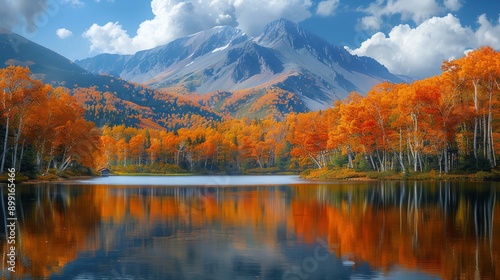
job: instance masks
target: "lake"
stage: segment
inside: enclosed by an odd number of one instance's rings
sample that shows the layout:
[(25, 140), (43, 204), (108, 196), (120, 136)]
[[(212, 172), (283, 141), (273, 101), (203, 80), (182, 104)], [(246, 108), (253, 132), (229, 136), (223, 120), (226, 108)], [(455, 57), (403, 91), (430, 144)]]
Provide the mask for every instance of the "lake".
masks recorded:
[[(2, 233), (0, 243), (4, 251), (2, 277), (10, 279), (294, 279), (500, 279), (500, 205), (495, 202), (500, 188), (500, 183), (426, 182), (306, 182), (295, 176), (194, 176), (126, 177), (112, 176), (71, 182), (17, 186), (16, 199), (18, 224), (16, 234), (16, 273), (7, 272), (7, 228)], [(6, 187), (2, 185), (4, 208), (7, 201)], [(7, 225), (3, 211), (2, 222)]]

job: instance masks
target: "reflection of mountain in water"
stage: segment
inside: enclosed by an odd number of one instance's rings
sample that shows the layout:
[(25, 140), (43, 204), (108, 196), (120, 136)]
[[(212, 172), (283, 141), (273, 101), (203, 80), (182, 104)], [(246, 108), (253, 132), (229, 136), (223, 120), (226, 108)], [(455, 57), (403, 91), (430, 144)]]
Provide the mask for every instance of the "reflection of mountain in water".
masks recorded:
[[(326, 241), (333, 250), (326, 261), (318, 263), (317, 269), (310, 274), (311, 278), (320, 279), (359, 277), (397, 276), (412, 271), (419, 277), (434, 275), (447, 279), (480, 277), (486, 279), (496, 278), (495, 267), (500, 267), (500, 245), (495, 242), (500, 236), (500, 209), (496, 202), (496, 190), (482, 184), (468, 187), (455, 183), (361, 183), (357, 184), (235, 188), (227, 187), (143, 188), (129, 187), (85, 186), (47, 187), (22, 189), (21, 194), (23, 219), (19, 237), (19, 252), (26, 260), (20, 275), (47, 276), (52, 273), (54, 279), (89, 275), (95, 278), (111, 277), (116, 273), (139, 276), (146, 279), (224, 279), (249, 278), (282, 279), (284, 273), (314, 254), (319, 239)], [(354, 260), (354, 267), (342, 267), (342, 260)]]

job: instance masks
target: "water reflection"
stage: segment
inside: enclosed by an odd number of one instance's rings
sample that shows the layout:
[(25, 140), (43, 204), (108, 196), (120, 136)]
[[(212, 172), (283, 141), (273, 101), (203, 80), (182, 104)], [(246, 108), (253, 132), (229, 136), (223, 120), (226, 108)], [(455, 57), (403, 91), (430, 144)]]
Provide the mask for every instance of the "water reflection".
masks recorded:
[[(386, 278), (407, 279), (412, 276), (416, 279), (494, 279), (498, 276), (495, 268), (500, 266), (500, 245), (494, 241), (500, 237), (500, 209), (496, 202), (498, 186), (490, 184), (467, 184), (443, 182), (428, 183), (414, 182), (374, 182), (353, 184), (237, 187), (188, 187), (172, 188), (93, 185), (44, 185), (19, 188), (17, 201), (22, 202), (19, 209), (18, 253), (21, 257), (15, 275), (8, 275), (4, 264), (3, 275), (13, 278), (92, 279), (247, 279), (316, 279)], [(5, 253), (5, 236), (0, 241)]]

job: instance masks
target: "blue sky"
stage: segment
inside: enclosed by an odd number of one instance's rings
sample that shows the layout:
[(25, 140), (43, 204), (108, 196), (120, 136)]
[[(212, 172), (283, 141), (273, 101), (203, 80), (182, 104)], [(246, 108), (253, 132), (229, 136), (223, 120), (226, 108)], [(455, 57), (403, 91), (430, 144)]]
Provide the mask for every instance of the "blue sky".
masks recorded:
[(72, 60), (85, 58), (104, 52), (126, 54), (168, 43), (176, 38), (218, 25), (231, 25), (239, 28), (251, 36), (257, 36), (268, 22), (281, 17), (297, 22), (303, 27), (324, 38), (333, 44), (346, 47), (353, 54), (370, 56), (382, 63), (392, 72), (396, 74), (424, 77), (438, 73), (443, 60), (462, 56), (468, 50), (485, 44), (500, 50), (500, 0), (380, 0), (376, 1), (356, 0), (123, 0), (0, 0), (0, 26), (11, 30)]

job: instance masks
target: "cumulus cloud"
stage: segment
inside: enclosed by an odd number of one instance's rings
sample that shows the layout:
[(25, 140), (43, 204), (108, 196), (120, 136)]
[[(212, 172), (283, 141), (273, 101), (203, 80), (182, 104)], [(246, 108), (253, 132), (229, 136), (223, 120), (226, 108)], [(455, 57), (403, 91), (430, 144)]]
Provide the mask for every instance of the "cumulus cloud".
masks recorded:
[(373, 29), (374, 24), (365, 24), (368, 23), (374, 23), (376, 18), (379, 23), (385, 18), (389, 18), (395, 15), (399, 15), (403, 21), (412, 21), (417, 24), (419, 24), (428, 19), (434, 16), (440, 15), (450, 11), (457, 11), (461, 6), (460, 0), (445, 0), (441, 2), (438, 0), (421, 0), (417, 1), (413, 0), (379, 0), (360, 10), (368, 14), (368, 15), (362, 18), (360, 26), (369, 29)]
[(484, 45), (489, 45), (496, 49), (500, 49), (500, 23), (495, 25), (489, 22), (485, 15), (479, 16), (478, 21), (479, 27), (474, 31), (471, 27), (463, 26), (455, 16), (449, 14), (443, 17), (434, 17), (425, 21), (413, 29), (407, 25), (399, 25), (393, 28), (387, 36), (383, 32), (378, 32), (362, 43), (360, 47), (356, 49), (345, 48), (353, 54), (372, 57), (388, 68), (392, 73), (420, 77), (425, 77), (440, 73), (441, 61), (462, 56), (467, 50)]
[(94, 24), (85, 32), (83, 34), (84, 37), (89, 39), (91, 43), (91, 51), (100, 51), (108, 53), (131, 53), (135, 50), (131, 40), (125, 31), (123, 30), (121, 25), (117, 22), (113, 23), (109, 22), (105, 25), (101, 26)]
[(69, 30), (65, 28), (60, 28), (56, 30), (56, 34), (60, 39), (64, 39), (69, 37), (73, 35), (72, 31)]
[(339, 0), (327, 0), (318, 3), (316, 14), (322, 16), (328, 16), (333, 15), (339, 3)]
[[(500, 24), (495, 25), (491, 24), (484, 14), (478, 17), (478, 22), (480, 26), (476, 32), (476, 36), (477, 42), (476, 46), (489, 45), (496, 49), (500, 49)], [(500, 23), (500, 16), (498, 22)]]
[[(92, 51), (126, 54), (133, 53), (140, 50), (152, 48), (169, 42), (176, 38), (187, 35), (219, 25), (237, 26), (251, 36), (256, 35), (261, 32), (265, 24), (277, 18), (284, 17), (290, 20), (299, 22), (311, 16), (309, 10), (312, 5), (311, 0), (276, 0), (272, 1), (264, 0), (200, 0), (196, 1), (182, 0), (151, 0), (151, 7), (154, 17), (141, 23), (138, 28), (134, 37), (130, 37), (118, 22), (109, 22), (103, 26), (94, 24), (82, 35), (90, 41)], [(327, 0), (335, 2), (339, 0)]]

